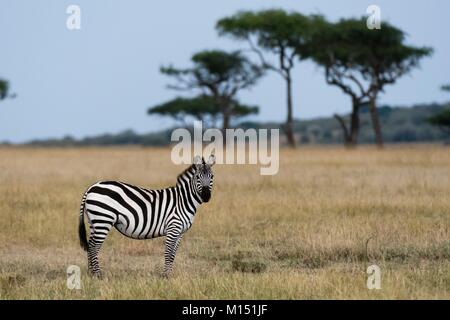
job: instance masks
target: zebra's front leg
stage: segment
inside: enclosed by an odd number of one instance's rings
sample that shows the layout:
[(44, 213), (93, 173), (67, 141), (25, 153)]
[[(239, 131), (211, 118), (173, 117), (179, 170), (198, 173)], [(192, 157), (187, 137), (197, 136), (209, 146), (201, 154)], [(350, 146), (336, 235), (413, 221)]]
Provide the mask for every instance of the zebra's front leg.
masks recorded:
[(165, 262), (163, 276), (167, 278), (169, 277), (172, 271), (173, 267), (175, 256), (183, 235), (181, 232), (175, 231), (174, 232), (168, 233), (166, 238), (165, 247)]

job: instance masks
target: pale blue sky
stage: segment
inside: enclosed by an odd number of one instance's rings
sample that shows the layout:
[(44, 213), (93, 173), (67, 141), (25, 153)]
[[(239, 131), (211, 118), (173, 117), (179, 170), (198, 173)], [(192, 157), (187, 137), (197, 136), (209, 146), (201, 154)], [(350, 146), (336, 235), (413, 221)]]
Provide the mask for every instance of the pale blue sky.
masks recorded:
[[(141, 133), (168, 127), (174, 123), (169, 119), (147, 116), (146, 111), (149, 106), (168, 100), (178, 94), (165, 88), (169, 80), (159, 73), (159, 65), (172, 63), (176, 66), (187, 66), (191, 55), (198, 50), (215, 48), (234, 49), (245, 45), (217, 36), (214, 26), (218, 19), (244, 9), (256, 10), (277, 7), (306, 13), (321, 13), (331, 20), (346, 17), (364, 15), (369, 3), (381, 6), (382, 18), (406, 30), (409, 44), (433, 46), (435, 50), (433, 57), (423, 60), (419, 69), (386, 90), (380, 102), (398, 105), (450, 100), (450, 95), (439, 90), (440, 85), (450, 82), (450, 43), (448, 35), (450, 28), (450, 1), (440, 0), (416, 1), (381, 1), (345, 0), (341, 1), (247, 0), (138, 1), (110, 0), (48, 1), (0, 0), (0, 28), (1, 32), (0, 77), (10, 80), (13, 92), (18, 94), (17, 98), (0, 102), (0, 141), (6, 140), (20, 142), (35, 138), (60, 137), (69, 134), (78, 137), (108, 132), (116, 132), (129, 128)], [(335, 112), (348, 112), (349, 99), (338, 89), (325, 84), (322, 70), (309, 61), (297, 65), (294, 74), (294, 116), (301, 119), (330, 115)], [(277, 74), (269, 73), (255, 88), (239, 95), (243, 102), (260, 106), (260, 114), (252, 119), (261, 120), (285, 120), (285, 87)], [(80, 5), (82, 12), (82, 30), (70, 31), (66, 28), (66, 7), (71, 4)]]

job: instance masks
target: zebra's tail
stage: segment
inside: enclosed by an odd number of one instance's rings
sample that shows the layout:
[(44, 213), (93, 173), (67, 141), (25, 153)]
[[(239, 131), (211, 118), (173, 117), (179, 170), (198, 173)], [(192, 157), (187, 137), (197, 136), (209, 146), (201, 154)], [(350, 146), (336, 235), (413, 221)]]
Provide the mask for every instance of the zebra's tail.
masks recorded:
[(79, 226), (78, 231), (80, 243), (81, 248), (85, 251), (89, 250), (88, 249), (88, 244), (84, 220), (85, 208), (85, 204), (88, 191), (86, 191), (82, 199), (80, 209)]

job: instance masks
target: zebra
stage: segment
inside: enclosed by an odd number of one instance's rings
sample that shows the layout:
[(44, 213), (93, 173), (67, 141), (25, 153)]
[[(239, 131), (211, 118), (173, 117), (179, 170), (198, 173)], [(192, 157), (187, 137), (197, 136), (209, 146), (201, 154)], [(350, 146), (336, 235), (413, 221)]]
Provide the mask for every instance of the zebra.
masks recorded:
[[(98, 260), (98, 253), (113, 225), (121, 234), (134, 239), (149, 239), (166, 236), (165, 245), (163, 277), (167, 277), (171, 274), (176, 253), (183, 235), (193, 224), (197, 208), (204, 202), (210, 201), (213, 185), (213, 173), (211, 168), (215, 163), (215, 156), (211, 155), (206, 163), (203, 157), (196, 156), (192, 164), (178, 176), (175, 186), (157, 190), (150, 190), (118, 181), (100, 181), (89, 187), (82, 197), (79, 221), (79, 238), (81, 247), (87, 252), (88, 264), (88, 271), (92, 276), (101, 278), (102, 274)], [(89, 242), (87, 239), (84, 218), (85, 214), (88, 218), (90, 229)]]

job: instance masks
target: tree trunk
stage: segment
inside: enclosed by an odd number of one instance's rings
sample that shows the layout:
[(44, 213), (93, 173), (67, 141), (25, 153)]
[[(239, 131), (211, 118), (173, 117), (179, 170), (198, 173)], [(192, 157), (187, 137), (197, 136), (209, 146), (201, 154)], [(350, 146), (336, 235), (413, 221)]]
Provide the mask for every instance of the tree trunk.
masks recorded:
[(345, 146), (349, 146), (350, 137), (348, 129), (344, 119), (339, 115), (338, 114), (334, 114), (334, 116), (337, 120), (341, 126), (342, 130), (343, 130), (344, 144)]
[(226, 131), (227, 128), (228, 130), (230, 123), (230, 114), (229, 116), (228, 112), (224, 112), (223, 115), (223, 124), (222, 129), (224, 135)]
[(222, 104), (222, 116), (223, 120), (222, 125), (223, 145), (224, 146), (226, 146), (226, 129), (230, 128), (231, 110), (229, 103), (230, 102), (226, 100), (221, 102)]
[(360, 125), (359, 112), (359, 103), (360, 102), (353, 98), (352, 103), (352, 111), (351, 116), (350, 131), (348, 145), (350, 147), (354, 147), (357, 145), (359, 130)]
[(285, 126), (285, 131), (287, 139), (287, 141), (290, 147), (295, 148), (296, 143), (295, 140), (293, 129), (293, 119), (292, 92), (292, 81), (290, 75), (288, 74), (286, 79), (287, 91), (287, 118)]
[(371, 96), (369, 105), (372, 123), (375, 137), (375, 141), (378, 148), (383, 148), (383, 140), (380, 121), (379, 118), (378, 111), (376, 107), (376, 94), (372, 95), (374, 96)]

